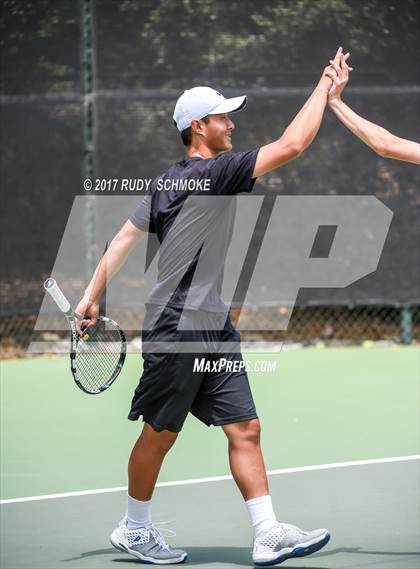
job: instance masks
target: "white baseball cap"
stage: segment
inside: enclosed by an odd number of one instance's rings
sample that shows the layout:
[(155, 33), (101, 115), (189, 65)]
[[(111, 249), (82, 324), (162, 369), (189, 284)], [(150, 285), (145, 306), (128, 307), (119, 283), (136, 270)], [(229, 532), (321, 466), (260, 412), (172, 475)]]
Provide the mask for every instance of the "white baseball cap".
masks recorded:
[(227, 99), (219, 92), (209, 87), (203, 86), (199, 86), (185, 91), (179, 98), (175, 106), (173, 118), (179, 131), (182, 131), (191, 126), (192, 120), (198, 120), (208, 115), (228, 113), (239, 111), (246, 105), (247, 97), (243, 96), (235, 97)]

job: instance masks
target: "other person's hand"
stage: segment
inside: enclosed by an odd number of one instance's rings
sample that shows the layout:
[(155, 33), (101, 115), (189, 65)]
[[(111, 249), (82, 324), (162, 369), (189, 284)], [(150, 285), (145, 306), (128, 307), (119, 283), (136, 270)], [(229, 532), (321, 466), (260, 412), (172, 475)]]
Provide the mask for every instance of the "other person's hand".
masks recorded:
[(341, 45), (337, 51), (335, 55), (333, 60), (330, 60), (330, 65), (325, 68), (319, 81), (318, 86), (322, 90), (326, 93), (328, 93), (332, 85), (332, 81), (335, 76), (337, 72), (331, 63), (334, 62), (339, 67), (341, 55), (343, 51)]
[(332, 85), (328, 93), (328, 97), (329, 103), (335, 99), (340, 99), (343, 91), (348, 82), (349, 78), (349, 73), (354, 69), (348, 66), (347, 61), (350, 56), (350, 52), (345, 54), (340, 54), (339, 63), (336, 62), (336, 60), (330, 60), (330, 66), (334, 71), (327, 70), (326, 73), (332, 81)]

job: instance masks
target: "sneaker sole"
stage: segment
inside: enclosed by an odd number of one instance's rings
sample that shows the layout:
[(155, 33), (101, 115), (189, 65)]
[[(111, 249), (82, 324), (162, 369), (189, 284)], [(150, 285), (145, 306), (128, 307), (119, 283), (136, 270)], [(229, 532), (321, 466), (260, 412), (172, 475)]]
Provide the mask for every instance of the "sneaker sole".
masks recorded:
[(321, 540), (315, 543), (310, 544), (306, 545), (303, 544), (296, 547), (292, 550), (285, 553), (279, 552), (279, 556), (274, 559), (266, 561), (253, 561), (256, 566), (268, 566), (282, 563), (283, 562), (288, 559), (298, 557), (303, 557), (314, 553), (318, 551), (324, 547), (330, 540), (331, 534), (327, 532)]
[(153, 564), (162, 565), (177, 564), (185, 562), (189, 554), (185, 553), (181, 556), (177, 558), (166, 559), (164, 560), (159, 560), (145, 556), (138, 552), (129, 548), (122, 543), (111, 536), (110, 541), (113, 546), (117, 549), (126, 553), (128, 553), (136, 557), (141, 563), (146, 564)]

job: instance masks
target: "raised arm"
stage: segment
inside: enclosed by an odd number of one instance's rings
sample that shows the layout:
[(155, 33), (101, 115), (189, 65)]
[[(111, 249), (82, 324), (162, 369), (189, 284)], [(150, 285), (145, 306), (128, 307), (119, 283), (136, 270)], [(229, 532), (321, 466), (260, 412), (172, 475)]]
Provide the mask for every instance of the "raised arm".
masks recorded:
[(144, 237), (145, 232), (138, 229), (129, 219), (123, 226), (113, 239), (98, 265), (81, 301), (79, 303), (75, 310), (76, 313), (84, 317), (83, 321), (79, 322), (79, 329), (94, 325), (99, 313), (99, 301), (104, 289), (113, 276), (121, 267), (135, 244)]
[(329, 106), (343, 124), (365, 143), (381, 156), (396, 159), (413, 163), (420, 164), (420, 144), (413, 141), (398, 137), (382, 127), (363, 118), (342, 101), (341, 94), (348, 81), (348, 67), (344, 59), (341, 57), (339, 66), (335, 62), (331, 62), (337, 74), (333, 77), (331, 76), (333, 84), (328, 97)]
[[(328, 93), (333, 81), (330, 77), (336, 75), (333, 67), (329, 65), (324, 71), (316, 87), (304, 105), (287, 128), (279, 139), (260, 148), (252, 177), (257, 177), (283, 165), (300, 155), (311, 143), (315, 137), (319, 129), (327, 102)], [(341, 46), (335, 55), (334, 62), (339, 63), (342, 52)], [(345, 59), (350, 55), (346, 54)]]

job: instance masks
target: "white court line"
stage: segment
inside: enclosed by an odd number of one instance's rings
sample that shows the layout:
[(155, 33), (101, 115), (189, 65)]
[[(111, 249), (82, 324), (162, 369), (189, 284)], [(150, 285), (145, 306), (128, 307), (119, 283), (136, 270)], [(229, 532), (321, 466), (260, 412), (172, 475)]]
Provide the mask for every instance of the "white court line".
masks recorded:
[[(420, 455), (405, 456), (375, 459), (332, 463), (267, 471), (267, 475), (273, 475), (313, 471), (347, 467), (380, 464), (418, 460), (420, 459)], [(19, 498), (0, 500), (0, 505), (6, 504), (44, 500), (100, 494), (118, 492), (127, 490), (127, 486), (116, 487), (92, 490), (81, 491), (60, 493)], [(213, 482), (224, 481), (233, 479), (231, 475), (213, 477), (183, 480), (158, 483), (156, 487), (163, 487), (187, 485)]]

